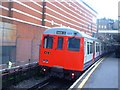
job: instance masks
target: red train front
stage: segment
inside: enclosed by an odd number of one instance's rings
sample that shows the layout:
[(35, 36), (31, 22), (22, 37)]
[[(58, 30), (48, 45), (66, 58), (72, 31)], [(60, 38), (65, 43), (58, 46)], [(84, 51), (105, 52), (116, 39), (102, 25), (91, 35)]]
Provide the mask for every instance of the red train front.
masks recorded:
[[(93, 59), (93, 53), (95, 54), (93, 50), (90, 56), (89, 54), (89, 60), (84, 60), (86, 53), (87, 53), (86, 50), (87, 44), (86, 46), (85, 40), (89, 41), (88, 40), (88, 35), (86, 39), (85, 38), (86, 35), (85, 34), (73, 29), (68, 28), (64, 28), (60, 27), (62, 28), (52, 28), (45, 31), (42, 38), (42, 41), (40, 49), (40, 56), (39, 65), (42, 66), (42, 70), (43, 72), (47, 72), (49, 71), (51, 76), (63, 77), (68, 78), (73, 78), (77, 76), (79, 76), (79, 74), (94, 62)], [(89, 64), (85, 66), (86, 61), (90, 63)], [(93, 45), (93, 43), (94, 41), (90, 39), (90, 43), (91, 41)], [(94, 56), (95, 58), (95, 55)]]

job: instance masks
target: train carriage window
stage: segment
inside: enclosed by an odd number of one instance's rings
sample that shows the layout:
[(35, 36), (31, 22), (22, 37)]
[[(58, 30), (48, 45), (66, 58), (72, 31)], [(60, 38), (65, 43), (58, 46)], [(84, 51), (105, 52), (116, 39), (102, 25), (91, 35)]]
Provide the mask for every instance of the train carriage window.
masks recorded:
[(98, 52), (98, 44), (96, 42), (96, 52)]
[(80, 51), (80, 39), (74, 38), (69, 38), (68, 41), (68, 50), (76, 51)]
[(100, 52), (100, 45), (98, 45), (98, 52)]
[(89, 54), (89, 42), (87, 42), (87, 54)]
[(101, 44), (101, 52), (103, 47)]
[(44, 39), (44, 48), (47, 48), (52, 49), (53, 45), (53, 37), (49, 36), (45, 36)]
[(95, 53), (95, 43), (93, 42), (92, 48), (92, 52)]
[(61, 50), (63, 47), (63, 38), (59, 37), (58, 40), (57, 49)]
[(96, 44), (96, 52), (99, 52), (100, 50), (100, 46), (97, 42)]
[(93, 48), (93, 45), (90, 41), (90, 54), (94, 51), (92, 50)]

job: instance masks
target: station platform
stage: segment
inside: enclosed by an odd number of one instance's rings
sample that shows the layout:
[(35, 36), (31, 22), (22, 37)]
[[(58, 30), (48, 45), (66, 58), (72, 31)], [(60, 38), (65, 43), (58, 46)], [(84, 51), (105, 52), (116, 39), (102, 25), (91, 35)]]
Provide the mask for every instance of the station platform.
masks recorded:
[(90, 75), (86, 75), (82, 80), (81, 76), (70, 88), (82, 88), (83, 90), (85, 89), (92, 90), (101, 89), (99, 90), (104, 89), (102, 90), (107, 89), (120, 90), (120, 80), (119, 75), (118, 77), (120, 71), (119, 66), (120, 68), (119, 64), (120, 66), (120, 58), (116, 58), (114, 53), (112, 54), (111, 54), (106, 57), (101, 58), (101, 60), (99, 61), (101, 61), (98, 66), (96, 65), (97, 66), (94, 70), (90, 70), (90, 73), (87, 73)]
[(101, 62), (99, 66), (97, 68), (92, 74), (88, 80), (85, 84), (83, 88), (114, 88), (118, 89), (119, 88), (118, 79), (118, 62), (119, 58), (117, 58), (116, 59), (115, 54), (111, 54), (111, 55), (104, 59), (103, 62)]

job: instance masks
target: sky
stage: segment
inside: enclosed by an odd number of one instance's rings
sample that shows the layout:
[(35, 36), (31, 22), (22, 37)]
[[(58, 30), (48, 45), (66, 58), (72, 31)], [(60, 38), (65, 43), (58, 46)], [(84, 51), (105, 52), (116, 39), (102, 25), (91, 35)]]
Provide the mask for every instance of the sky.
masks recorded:
[(120, 0), (82, 0), (85, 2), (90, 6), (96, 11), (98, 12), (98, 17), (96, 18), (105, 18), (103, 17), (113, 19), (118, 19), (118, 3)]

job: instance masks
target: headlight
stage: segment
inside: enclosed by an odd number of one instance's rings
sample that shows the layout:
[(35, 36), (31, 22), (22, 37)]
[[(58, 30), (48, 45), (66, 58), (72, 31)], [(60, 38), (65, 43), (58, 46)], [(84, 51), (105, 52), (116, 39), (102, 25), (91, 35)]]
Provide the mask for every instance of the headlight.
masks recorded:
[(48, 60), (42, 60), (43, 63), (48, 63)]
[(48, 60), (45, 60), (46, 63), (48, 63)]
[(46, 60), (42, 60), (43, 64), (45, 61)]

